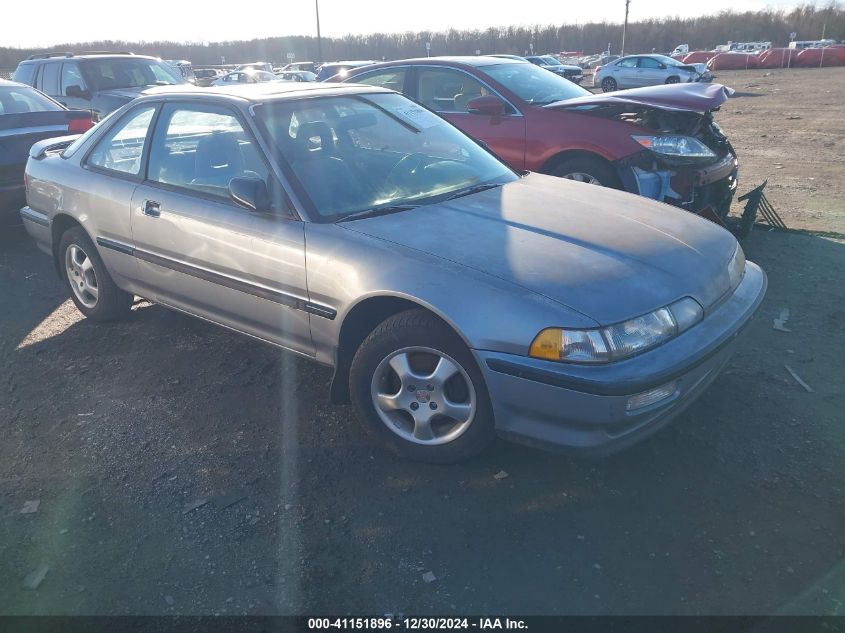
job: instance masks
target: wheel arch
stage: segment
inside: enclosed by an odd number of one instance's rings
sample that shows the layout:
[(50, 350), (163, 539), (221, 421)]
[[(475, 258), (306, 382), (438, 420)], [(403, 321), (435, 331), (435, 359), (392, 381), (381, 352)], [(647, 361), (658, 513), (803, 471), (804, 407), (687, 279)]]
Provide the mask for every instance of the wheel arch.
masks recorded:
[(78, 220), (67, 214), (63, 213), (59, 213), (52, 218), (50, 229), (51, 229), (51, 248), (53, 256), (54, 267), (59, 278), (62, 279), (62, 270), (58, 251), (62, 236), (66, 232), (72, 228), (79, 227), (88, 234), (84, 227)]
[(539, 171), (544, 174), (550, 175), (554, 168), (563, 162), (575, 158), (586, 158), (599, 160), (615, 171), (616, 169), (612, 162), (600, 154), (586, 149), (566, 149), (552, 156), (544, 163)]
[(346, 312), (341, 323), (335, 355), (334, 369), (330, 389), (331, 401), (336, 404), (349, 404), (351, 400), (349, 389), (349, 372), (355, 353), (367, 336), (382, 322), (392, 316), (407, 310), (418, 309), (424, 310), (445, 324), (462, 340), (467, 347), (471, 347), (462, 332), (447, 318), (437, 310), (416, 298), (393, 295), (373, 295), (361, 299)]

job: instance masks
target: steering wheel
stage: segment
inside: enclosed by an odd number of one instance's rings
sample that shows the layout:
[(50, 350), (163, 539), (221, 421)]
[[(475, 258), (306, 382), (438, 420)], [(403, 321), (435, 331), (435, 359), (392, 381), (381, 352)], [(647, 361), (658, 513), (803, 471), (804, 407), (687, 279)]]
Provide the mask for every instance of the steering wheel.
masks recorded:
[[(538, 90), (528, 101), (528, 103), (535, 103), (539, 101), (547, 101), (549, 96), (554, 96), (554, 93), (544, 90)], [(541, 99), (540, 97), (546, 97), (545, 99)]]
[(413, 177), (417, 175), (418, 170), (423, 166), (428, 157), (424, 154), (417, 152), (405, 156), (397, 162), (387, 175), (386, 182), (393, 185), (398, 188), (406, 188), (412, 181)]

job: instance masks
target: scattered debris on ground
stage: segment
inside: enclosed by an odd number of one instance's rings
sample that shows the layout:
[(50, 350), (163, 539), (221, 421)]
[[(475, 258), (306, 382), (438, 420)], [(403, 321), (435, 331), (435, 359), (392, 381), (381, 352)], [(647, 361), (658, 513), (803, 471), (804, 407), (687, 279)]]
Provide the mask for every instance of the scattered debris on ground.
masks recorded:
[(49, 566), (43, 563), (24, 577), (23, 584), (25, 588), (34, 590), (37, 589), (44, 580), (49, 570)]
[(790, 312), (788, 308), (783, 308), (780, 312), (779, 316), (773, 320), (773, 329), (779, 331), (788, 333), (792, 331), (784, 326), (788, 320), (790, 316)]
[(784, 364), (784, 366), (789, 373), (797, 383), (803, 387), (808, 393), (814, 393), (814, 390), (803, 380), (800, 377), (789, 365)]
[(24, 502), (22, 509), (20, 510), (20, 514), (29, 514), (37, 512), (40, 504), (40, 500), (30, 500)]

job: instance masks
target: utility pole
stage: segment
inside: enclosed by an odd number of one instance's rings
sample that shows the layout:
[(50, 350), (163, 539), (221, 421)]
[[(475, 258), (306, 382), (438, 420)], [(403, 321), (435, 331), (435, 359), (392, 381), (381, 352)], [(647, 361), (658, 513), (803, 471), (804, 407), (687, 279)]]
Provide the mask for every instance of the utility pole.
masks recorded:
[(319, 6), (319, 0), (315, 0), (316, 19), (317, 33), (317, 62), (318, 64), (322, 63), (322, 53), (321, 38), (320, 29)]
[(625, 15), (623, 27), (622, 42), (620, 53), (620, 56), (624, 56), (625, 52), (625, 47), (626, 35), (628, 20), (629, 8), (630, 0), (625, 0)]

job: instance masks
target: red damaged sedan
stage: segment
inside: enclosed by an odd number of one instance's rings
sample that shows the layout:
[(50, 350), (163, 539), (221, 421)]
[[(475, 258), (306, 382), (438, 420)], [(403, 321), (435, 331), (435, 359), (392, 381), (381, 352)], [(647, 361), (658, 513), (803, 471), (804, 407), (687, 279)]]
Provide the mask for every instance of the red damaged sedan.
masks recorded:
[(726, 215), (737, 186), (738, 163), (732, 146), (713, 119), (713, 114), (727, 99), (731, 90), (719, 84), (664, 85), (596, 95), (553, 73), (523, 61), (481, 56), (426, 58), (383, 63), (351, 71), (346, 81), (396, 89), (436, 112), (491, 149), (515, 169), (534, 171), (625, 190), (700, 213), (708, 207), (720, 216)]

